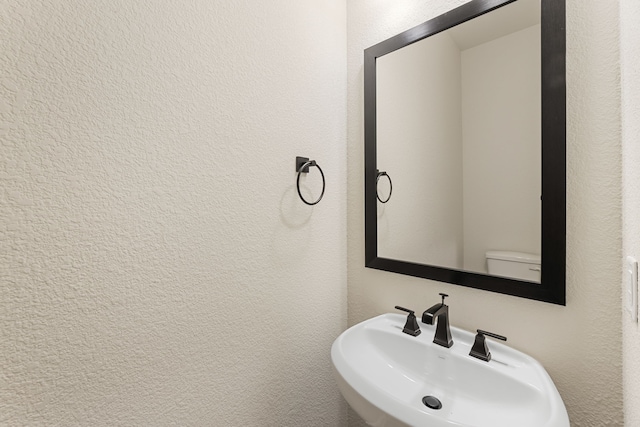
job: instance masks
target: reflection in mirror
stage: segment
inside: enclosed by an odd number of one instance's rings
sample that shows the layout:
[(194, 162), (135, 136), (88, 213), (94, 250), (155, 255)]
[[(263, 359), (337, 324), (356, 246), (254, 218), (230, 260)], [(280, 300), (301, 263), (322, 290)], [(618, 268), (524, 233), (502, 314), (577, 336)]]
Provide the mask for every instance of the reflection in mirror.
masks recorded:
[[(365, 239), (367, 267), (565, 305), (566, 205), (565, 162), (565, 0), (472, 0), (459, 7), (365, 50)], [(393, 177), (393, 195), (387, 204), (378, 203), (377, 195), (391, 190), (376, 179), (379, 170)], [(493, 266), (501, 264), (524, 266), (525, 274), (501, 271), (493, 274)], [(515, 257), (516, 263), (504, 262)]]
[[(486, 253), (495, 250), (540, 254), (541, 230), (540, 51), (540, 0), (520, 0), (380, 57), (376, 63), (377, 107), (377, 166), (393, 172), (397, 187), (393, 203), (378, 206), (378, 256), (488, 274)], [(539, 272), (530, 278), (539, 283)]]

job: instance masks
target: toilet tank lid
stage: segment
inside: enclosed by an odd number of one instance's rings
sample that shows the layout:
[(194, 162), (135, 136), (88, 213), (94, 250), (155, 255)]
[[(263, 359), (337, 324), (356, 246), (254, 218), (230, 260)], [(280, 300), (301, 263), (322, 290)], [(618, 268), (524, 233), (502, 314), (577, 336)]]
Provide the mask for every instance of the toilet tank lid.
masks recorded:
[(511, 251), (486, 251), (486, 259), (493, 259), (510, 261), (524, 263), (536, 264), (540, 264), (541, 260), (540, 255), (528, 253)]

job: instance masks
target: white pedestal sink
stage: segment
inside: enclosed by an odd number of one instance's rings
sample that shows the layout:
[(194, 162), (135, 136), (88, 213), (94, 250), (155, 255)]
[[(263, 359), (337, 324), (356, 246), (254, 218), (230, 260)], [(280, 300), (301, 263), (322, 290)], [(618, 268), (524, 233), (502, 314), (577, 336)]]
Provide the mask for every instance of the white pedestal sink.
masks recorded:
[[(417, 338), (401, 332), (407, 316), (398, 314), (385, 314), (357, 324), (340, 335), (334, 342), (331, 352), (335, 375), (341, 392), (349, 404), (369, 425), (383, 427), (406, 426), (449, 427), (453, 426), (494, 427), (569, 427), (569, 421), (564, 404), (553, 382), (543, 367), (531, 357), (500, 343), (488, 339), (487, 343), (492, 355), (491, 361), (487, 362), (469, 356), (475, 334), (451, 326), (454, 344), (450, 349), (432, 343), (436, 327), (420, 323), (422, 332)], [(422, 403), (425, 396), (435, 397), (441, 404), (441, 409), (433, 409)]]

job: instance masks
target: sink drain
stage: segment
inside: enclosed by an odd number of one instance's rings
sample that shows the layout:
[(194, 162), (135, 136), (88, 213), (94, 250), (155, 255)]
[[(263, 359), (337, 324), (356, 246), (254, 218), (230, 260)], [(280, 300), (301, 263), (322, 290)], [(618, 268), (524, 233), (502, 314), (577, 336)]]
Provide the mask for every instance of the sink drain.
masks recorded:
[(422, 402), (428, 407), (432, 409), (438, 410), (442, 408), (442, 404), (439, 399), (433, 396), (426, 396), (422, 398)]

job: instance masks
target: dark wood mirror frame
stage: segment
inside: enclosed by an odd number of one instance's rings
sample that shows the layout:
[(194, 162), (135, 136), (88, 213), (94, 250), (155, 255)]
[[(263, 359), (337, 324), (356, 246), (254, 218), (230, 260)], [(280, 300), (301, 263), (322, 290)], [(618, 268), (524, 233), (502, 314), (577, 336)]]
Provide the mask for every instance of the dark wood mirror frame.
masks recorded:
[(542, 175), (541, 256), (541, 284), (422, 264), (378, 257), (377, 252), (377, 209), (376, 186), (377, 161), (376, 156), (376, 62), (377, 58), (517, 0), (473, 0), (457, 8), (364, 50), (365, 194), (365, 263), (366, 267), (454, 284), (562, 305), (566, 305), (566, 149), (565, 0), (541, 0), (541, 115)]

